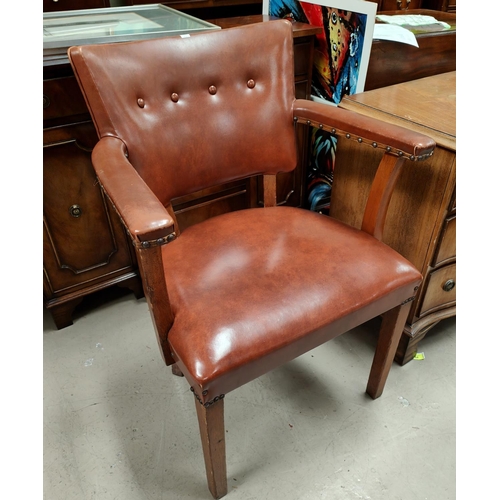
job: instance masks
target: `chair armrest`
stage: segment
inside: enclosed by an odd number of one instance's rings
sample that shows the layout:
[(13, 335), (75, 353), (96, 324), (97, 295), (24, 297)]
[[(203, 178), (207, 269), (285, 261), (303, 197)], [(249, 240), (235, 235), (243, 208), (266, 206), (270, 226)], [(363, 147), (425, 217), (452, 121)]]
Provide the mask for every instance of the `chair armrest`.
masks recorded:
[(173, 218), (147, 185), (127, 159), (126, 148), (123, 142), (115, 137), (102, 137), (92, 152), (92, 161), (100, 184), (104, 191), (111, 201), (130, 235), (135, 246), (145, 248), (155, 245), (165, 243), (175, 238)]
[(383, 155), (372, 183), (362, 221), (361, 229), (382, 241), (386, 217), (391, 198), (402, 167), (407, 159), (413, 162), (424, 160), (432, 155), (436, 144), (432, 138), (396, 125), (391, 124), (347, 110), (326, 104), (312, 101), (298, 99), (294, 103), (294, 119), (296, 123), (300, 123), (322, 129), (336, 135), (341, 135), (360, 144), (385, 151)]
[(425, 159), (432, 154), (435, 146), (435, 141), (429, 137), (413, 131), (347, 110), (330, 105), (308, 100), (298, 99), (294, 103), (293, 111), (295, 120), (300, 123), (327, 130), (337, 135), (341, 134), (350, 139), (367, 144), (375, 148), (381, 148), (387, 153), (405, 157), (413, 161)]

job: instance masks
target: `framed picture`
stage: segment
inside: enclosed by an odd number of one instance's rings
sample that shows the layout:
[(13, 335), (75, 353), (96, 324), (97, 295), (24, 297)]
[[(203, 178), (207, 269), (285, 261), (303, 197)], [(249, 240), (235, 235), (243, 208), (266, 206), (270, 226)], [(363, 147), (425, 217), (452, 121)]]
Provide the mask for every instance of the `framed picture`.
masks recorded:
[(344, 95), (351, 95), (363, 91), (366, 77), (373, 36), (377, 3), (360, 0), (312, 0), (308, 2), (297, 0), (263, 0), (263, 14), (288, 19), (321, 27), (323, 32), (318, 34), (314, 57), (311, 98), (324, 101), (335, 105), (339, 103)]
[[(371, 49), (377, 4), (361, 0), (313, 0), (306, 2), (295, 0), (263, 0), (263, 14), (322, 27), (322, 33), (316, 36), (311, 95), (311, 99), (337, 105), (344, 95), (350, 95), (363, 92)], [(313, 128), (310, 138), (310, 148), (309, 163), (307, 167), (307, 205), (310, 210), (328, 213), (331, 205), (331, 187), (333, 183), (337, 138), (324, 130)]]

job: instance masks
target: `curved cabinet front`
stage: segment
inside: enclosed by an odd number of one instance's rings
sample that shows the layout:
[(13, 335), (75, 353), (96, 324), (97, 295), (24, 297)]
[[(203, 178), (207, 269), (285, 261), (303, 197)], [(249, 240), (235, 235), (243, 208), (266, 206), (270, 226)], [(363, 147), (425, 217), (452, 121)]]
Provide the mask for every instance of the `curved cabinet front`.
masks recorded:
[(51, 310), (58, 329), (72, 324), (71, 314), (74, 308), (86, 294), (114, 284), (135, 281), (132, 287), (137, 295), (141, 294), (135, 257), (122, 224), (96, 181), (95, 173), (91, 163), (91, 151), (97, 140), (95, 129), (90, 121), (44, 129), (43, 184), (44, 295), (46, 306)]

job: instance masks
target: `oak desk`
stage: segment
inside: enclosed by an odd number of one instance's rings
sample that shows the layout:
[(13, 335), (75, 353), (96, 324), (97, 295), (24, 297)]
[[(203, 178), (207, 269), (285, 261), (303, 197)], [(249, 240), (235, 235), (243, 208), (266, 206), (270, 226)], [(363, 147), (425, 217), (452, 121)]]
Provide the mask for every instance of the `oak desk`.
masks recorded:
[[(456, 162), (456, 71), (442, 74), (345, 97), (339, 106), (426, 134), (438, 143), (432, 159), (412, 165), (408, 164), (398, 181), (389, 209), (383, 241), (398, 251), (414, 264), (423, 274), (424, 280), (411, 309), (395, 360), (402, 365), (412, 359), (418, 344), (430, 329), (442, 319), (456, 315), (456, 203), (455, 196)], [(330, 215), (360, 227), (362, 215), (368, 194), (368, 188), (382, 154), (368, 148), (364, 150), (349, 143), (348, 139), (339, 139), (339, 146), (335, 164)]]

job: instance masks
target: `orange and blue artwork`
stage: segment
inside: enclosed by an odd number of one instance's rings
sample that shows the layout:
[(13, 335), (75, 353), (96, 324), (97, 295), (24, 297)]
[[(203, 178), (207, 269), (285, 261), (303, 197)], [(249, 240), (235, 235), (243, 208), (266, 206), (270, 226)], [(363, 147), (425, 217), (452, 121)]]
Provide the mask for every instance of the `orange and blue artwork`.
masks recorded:
[(349, 95), (363, 91), (373, 33), (373, 26), (375, 21), (376, 3), (357, 0), (316, 0), (310, 3), (297, 0), (265, 0), (263, 10), (266, 14), (295, 21), (307, 23), (322, 28), (322, 33), (317, 35), (317, 40), (314, 57), (314, 63), (311, 94), (313, 98), (323, 99), (333, 104), (338, 104), (344, 95)]
[[(277, 17), (321, 27), (322, 31), (316, 37), (311, 94), (312, 99), (337, 105), (344, 95), (351, 95), (363, 91), (371, 48), (377, 3), (359, 0), (314, 0), (307, 2), (296, 0), (263, 0), (263, 13)], [(337, 140), (335, 136), (321, 129), (313, 128), (310, 138), (310, 146), (309, 163), (307, 167), (307, 207), (312, 210), (328, 213), (331, 206), (331, 188), (334, 178), (334, 171)]]

